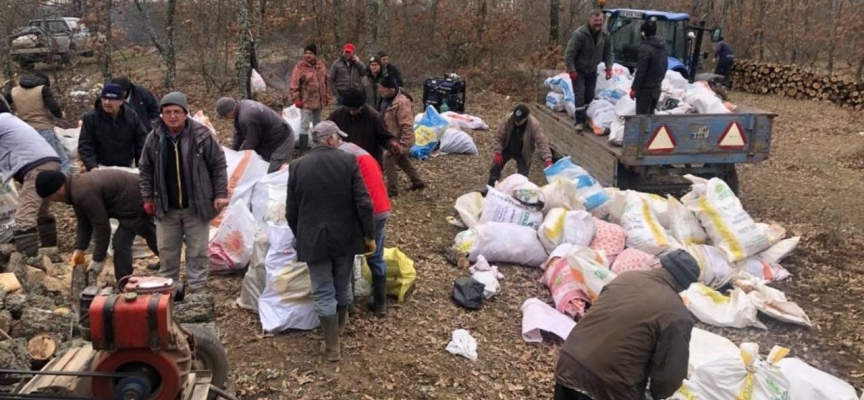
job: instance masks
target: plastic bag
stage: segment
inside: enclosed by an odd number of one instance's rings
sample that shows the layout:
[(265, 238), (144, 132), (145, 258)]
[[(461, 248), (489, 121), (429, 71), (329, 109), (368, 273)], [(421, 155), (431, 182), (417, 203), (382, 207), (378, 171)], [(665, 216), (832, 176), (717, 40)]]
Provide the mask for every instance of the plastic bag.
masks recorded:
[(287, 184), (289, 176), (289, 171), (285, 169), (267, 175), (256, 182), (253, 188), (253, 194), (250, 201), (252, 212), (257, 222), (262, 225), (266, 222), (286, 222)]
[(297, 260), (297, 253), (293, 246), (295, 237), (290, 227), (285, 223), (276, 223), (268, 222), (266, 225), (266, 231), (270, 245), (265, 260), (265, 265), (272, 270), (281, 268)]
[[(604, 89), (597, 92), (596, 98), (604, 100), (610, 103), (614, 106), (624, 97), (628, 96), (628, 93), (620, 89)], [(614, 108), (612, 110), (614, 113)]]
[(17, 190), (11, 180), (4, 182), (2, 175), (0, 175), (0, 243), (8, 243), (13, 239), (15, 227), (15, 216), (19, 202)]
[(595, 217), (595, 223), (596, 231), (595, 236), (590, 245), (590, 248), (597, 251), (602, 251), (612, 263), (620, 253), (625, 249), (626, 241), (626, 232), (621, 226), (607, 222)]
[(610, 126), (610, 133), (608, 141), (611, 145), (622, 146), (624, 137), (625, 127), (625, 123), (623, 118), (617, 117)]
[[(292, 104), (291, 106), (283, 109), (281, 113), (282, 118), (288, 123), (292, 130), (295, 141), (295, 147), (299, 147), (299, 136), (302, 129), (302, 111)], [(305, 131), (307, 132), (311, 132), (312, 125), (311, 120)]]
[(524, 206), (511, 197), (493, 188), (489, 187), (483, 202), (483, 210), (480, 216), (480, 223), (495, 222), (499, 222), (513, 224), (533, 228), (536, 232), (543, 220), (543, 216), (542, 212), (530, 209)]
[(415, 138), (415, 143), (411, 148), (409, 153), (412, 157), (420, 159), (428, 158), (438, 145), (441, 138), (450, 125), (450, 121), (440, 115), (432, 105), (426, 107), (426, 110), (422, 118), (416, 123), (414, 128)]
[(739, 353), (720, 358), (705, 364), (695, 370), (689, 380), (699, 399), (730, 399), (773, 400), (789, 398), (789, 392), (790, 384), (788, 380), (776, 365), (790, 351), (784, 347), (775, 346), (764, 361), (759, 355), (759, 346), (755, 343), (742, 343)]
[(630, 271), (641, 271), (659, 268), (662, 267), (659, 259), (655, 256), (634, 248), (626, 249), (617, 256), (610, 270), (617, 275)]
[(235, 151), (223, 146), (222, 149), (225, 156), (227, 167), (227, 185), (229, 203), (228, 207), (211, 221), (211, 226), (215, 228), (219, 226), (226, 211), (236, 204), (240, 204), (246, 207), (247, 209), (251, 207), (251, 200), (254, 190), (255, 185), (263, 176), (267, 175), (269, 168), (269, 163), (265, 161), (253, 150)]
[(684, 176), (694, 183), (691, 192), (682, 198), (682, 203), (697, 215), (708, 236), (713, 244), (725, 251), (730, 261), (734, 262), (744, 260), (764, 250), (769, 247), (769, 241), (763, 232), (744, 209), (740, 201), (724, 181), (715, 177), (707, 181), (691, 175)]
[(267, 87), (266, 83), (262, 77), (256, 69), (252, 69), (251, 74), (250, 81), (251, 93), (257, 93), (266, 91)]
[(610, 200), (609, 196), (605, 192), (600, 184), (586, 171), (581, 167), (572, 162), (569, 156), (559, 160), (554, 164), (544, 170), (548, 182), (552, 182), (557, 179), (565, 179), (576, 185), (576, 190), (578, 195), (583, 201), (583, 207), (597, 218), (605, 218), (608, 213), (608, 204)]
[(855, 388), (846, 382), (838, 378), (820, 370), (797, 358), (785, 358), (777, 362), (777, 366), (789, 382), (789, 395), (788, 400), (817, 400), (822, 399), (829, 400), (859, 400)]
[(556, 208), (551, 210), (547, 213), (546, 217), (538, 230), (538, 236), (540, 241), (549, 253), (563, 243), (568, 243), (577, 245), (581, 247), (588, 247), (593, 239), (596, 229), (594, 222), (594, 218), (586, 211), (568, 211), (562, 208)]
[(539, 267), (546, 259), (547, 253), (537, 237), (537, 230), (532, 228), (513, 224), (496, 222), (489, 222), (476, 225), (476, 239), (473, 246), (469, 252), (469, 260), (473, 262), (477, 261), (479, 255), (483, 255), (490, 263), (498, 262), (518, 264), (533, 267)]
[(740, 353), (740, 349), (732, 342), (726, 338), (698, 328), (693, 328), (689, 345), (688, 375), (705, 364), (721, 358), (734, 357)]
[(361, 255), (356, 255), (354, 259), (353, 278), (354, 297), (364, 297), (372, 295), (372, 287), (370, 282), (363, 278), (362, 272), (365, 261), (365, 256)]
[(568, 115), (572, 118), (575, 116), (575, 93), (573, 89), (573, 86), (568, 73), (563, 72), (545, 80), (545, 85), (555, 92), (560, 93), (564, 95), (564, 108)]
[(782, 240), (757, 255), (758, 258), (769, 263), (778, 263), (790, 255), (795, 249), (800, 241), (801, 237), (795, 237)]
[(79, 157), (78, 152), (78, 145), (82, 123), (80, 120), (76, 128), (66, 129), (54, 126), (54, 132), (64, 150), (69, 157), (70, 161), (70, 165), (75, 165)]
[(615, 109), (616, 109), (615, 105), (608, 101), (604, 100), (593, 100), (586, 111), (595, 135), (602, 135), (606, 129), (609, 129), (616, 118)]
[(456, 355), (460, 355), (473, 361), (478, 358), (477, 347), (477, 341), (471, 336), (469, 332), (463, 329), (453, 330), (451, 342), (447, 345), (446, 350), (452, 354)]
[(701, 321), (707, 324), (721, 327), (746, 328), (751, 326), (763, 329), (768, 328), (757, 319), (757, 308), (740, 288), (734, 288), (730, 296), (726, 296), (700, 283), (695, 283), (686, 290), (680, 294), (687, 308)]
[(572, 319), (567, 317), (545, 303), (535, 298), (529, 298), (522, 304), (521, 308), (523, 316), (522, 323), (522, 338), (527, 343), (539, 343), (543, 341), (541, 331), (549, 332), (554, 334), (565, 341), (576, 324)]
[(321, 323), (315, 311), (314, 298), (312, 294), (311, 281), (307, 264), (298, 262), (292, 262), (286, 265), (267, 264), (267, 284), (259, 300), (259, 316), (264, 330), (271, 333), (277, 333), (289, 329), (310, 330), (315, 328)]
[(716, 247), (708, 245), (692, 245), (685, 247), (685, 250), (696, 259), (700, 269), (700, 273), (699, 282), (715, 289), (725, 286), (734, 276), (735, 270), (723, 251)]
[(615, 113), (618, 117), (631, 116), (636, 115), (636, 105), (635, 100), (630, 98), (628, 95), (619, 100), (616, 104)]
[(722, 99), (717, 96), (710, 88), (707, 82), (703, 81), (699, 81), (692, 84), (688, 84), (685, 88), (684, 93), (684, 101), (696, 109), (699, 114), (727, 114), (731, 112), (725, 105)]
[(477, 192), (472, 192), (461, 196), (456, 200), (454, 208), (458, 213), (463, 223), (469, 228), (474, 228), (479, 221), (482, 212), (484, 199), (481, 193)]
[(269, 247), (269, 241), (265, 230), (259, 230), (256, 234), (252, 255), (249, 267), (244, 276), (241, 287), (241, 292), (236, 301), (237, 306), (243, 309), (255, 312), (259, 311), (258, 303), (267, 281), (265, 260)]
[(555, 92), (550, 90), (546, 97), (546, 103), (547, 107), (548, 107), (554, 111), (564, 111), (564, 94)]
[[(406, 295), (414, 284), (417, 275), (413, 260), (411, 259), (397, 248), (389, 248), (385, 247), (383, 257), (387, 266), (386, 277), (387, 294), (396, 297), (400, 303), (404, 301)], [(371, 270), (364, 261), (362, 274), (364, 279), (371, 283), (372, 280)]]
[(638, 249), (653, 255), (658, 255), (669, 248), (670, 243), (662, 226), (652, 212), (647, 202), (642, 199), (638, 193), (630, 191), (626, 195), (626, 204), (621, 219), (621, 225), (626, 232), (627, 238), (626, 242), (628, 247)]
[(485, 284), (472, 277), (460, 277), (455, 280), (451, 296), (455, 303), (460, 306), (470, 310), (476, 310), (482, 308), (485, 298)]
[(210, 272), (227, 272), (241, 270), (247, 266), (251, 259), (257, 225), (253, 215), (246, 204), (237, 203), (227, 208), (224, 219), (219, 226), (215, 235), (208, 245)]
[(667, 198), (669, 227), (673, 237), (684, 245), (703, 244), (707, 244), (707, 235), (699, 220), (694, 213), (686, 207), (679, 201), (670, 195)]
[(489, 128), (488, 124), (486, 124), (484, 120), (476, 116), (468, 114), (460, 114), (452, 111), (448, 111), (440, 114), (451, 121), (456, 123), (460, 129), (481, 130), (488, 130)]
[(575, 249), (569, 253), (566, 258), (574, 278), (581, 288), (588, 296), (592, 303), (598, 298), (603, 288), (617, 276), (608, 269), (596, 261), (597, 260), (586, 258)]
[(478, 256), (477, 262), (469, 268), (472, 278), (484, 284), (483, 298), (488, 299), (490, 298), (502, 290), (498, 279), (503, 279), (503, 275), (498, 270), (497, 266), (491, 266), (483, 256)]
[(735, 263), (736, 267), (752, 276), (767, 282), (772, 282), (784, 280), (792, 275), (782, 265), (764, 260), (757, 256)]
[(812, 323), (804, 310), (795, 303), (787, 300), (785, 295), (782, 291), (766, 286), (761, 280), (751, 278), (749, 279), (740, 279), (736, 280), (735, 285), (743, 290), (759, 311), (771, 317), (786, 322), (811, 327)]
[(579, 197), (575, 186), (569, 181), (563, 178), (554, 180), (541, 188), (545, 201), (543, 212), (546, 213), (554, 208), (563, 208), (571, 211), (584, 210), (583, 202)]
[(448, 128), (443, 134), (440, 141), (440, 152), (448, 154), (459, 154), (476, 155), (478, 152), (476, 145), (470, 135), (460, 130), (452, 128)]

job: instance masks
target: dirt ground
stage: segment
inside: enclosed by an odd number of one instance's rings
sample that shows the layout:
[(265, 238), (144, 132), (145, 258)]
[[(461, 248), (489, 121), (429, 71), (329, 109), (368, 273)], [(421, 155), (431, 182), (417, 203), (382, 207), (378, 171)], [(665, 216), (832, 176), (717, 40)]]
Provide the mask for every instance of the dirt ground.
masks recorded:
[[(553, 376), (560, 343), (526, 344), (521, 337), (521, 304), (531, 296), (552, 303), (547, 289), (539, 282), (540, 269), (501, 265), (503, 291), (478, 311), (468, 312), (449, 300), (454, 279), (469, 274), (444, 260), (442, 249), (451, 245), (458, 230), (445, 221), (459, 195), (482, 188), (488, 177), (493, 132), (502, 117), (516, 104), (512, 99), (490, 92), (471, 92), (468, 97), (468, 111), (485, 119), (493, 130), (471, 132), (480, 152), (479, 156), (445, 155), (414, 163), (429, 186), (422, 192), (404, 193), (393, 201), (394, 212), (387, 225), (387, 247), (397, 247), (414, 260), (418, 276), (413, 290), (400, 305), (391, 298), (387, 318), (374, 318), (362, 306), (352, 320), (343, 339), (343, 361), (337, 364), (326, 363), (318, 350), (323, 338), (319, 331), (294, 331), (263, 338), (257, 315), (237, 308), (234, 303), (240, 292), (242, 276), (212, 277), (210, 288), (216, 295), (217, 322), (230, 357), (233, 385), (242, 399), (546, 399), (552, 396)], [(746, 340), (757, 341), (765, 354), (775, 344), (792, 348), (792, 356), (800, 357), (860, 388), (864, 386), (864, 342), (861, 337), (864, 262), (859, 256), (864, 248), (864, 213), (858, 213), (864, 193), (860, 183), (864, 177), (864, 123), (853, 114), (827, 104), (734, 93), (733, 101), (776, 112), (770, 160), (740, 168), (741, 200), (756, 221), (774, 221), (785, 227), (789, 235), (803, 236), (799, 249), (784, 263), (794, 277), (775, 285), (808, 312), (814, 326), (810, 329), (762, 318), (769, 329), (720, 329), (698, 324), (701, 328), (723, 334), (736, 343)], [(444, 351), (454, 329), (466, 328), (477, 339), (479, 359), (473, 362)], [(57, 210), (67, 216), (61, 220), (65, 243), (71, 245), (73, 226), (67, 210)], [(529, 177), (538, 184), (546, 183), (537, 159)], [(193, 109), (212, 110), (214, 98), (206, 104), (193, 101)], [(219, 122), (220, 137), (230, 137), (229, 126)], [(511, 162), (504, 175), (516, 172)], [(411, 89), (419, 97), (420, 88)]]

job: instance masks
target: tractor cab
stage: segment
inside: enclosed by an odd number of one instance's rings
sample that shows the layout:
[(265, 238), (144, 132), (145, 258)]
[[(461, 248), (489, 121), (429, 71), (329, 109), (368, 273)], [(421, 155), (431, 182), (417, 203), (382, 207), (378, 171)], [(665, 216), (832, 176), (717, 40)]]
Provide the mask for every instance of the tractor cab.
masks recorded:
[(618, 9), (604, 9), (606, 28), (610, 34), (615, 62), (627, 67), (631, 70), (635, 68), (638, 60), (638, 49), (641, 42), (640, 26), (645, 20), (654, 19), (657, 25), (657, 35), (665, 40), (669, 56), (669, 69), (680, 73), (691, 80), (695, 77), (699, 56), (693, 53), (698, 51), (699, 47), (704, 31), (709, 31), (712, 37), (718, 37), (722, 34), (719, 28), (706, 29), (703, 22), (696, 26), (690, 26), (690, 15), (683, 13), (675, 13), (650, 10)]

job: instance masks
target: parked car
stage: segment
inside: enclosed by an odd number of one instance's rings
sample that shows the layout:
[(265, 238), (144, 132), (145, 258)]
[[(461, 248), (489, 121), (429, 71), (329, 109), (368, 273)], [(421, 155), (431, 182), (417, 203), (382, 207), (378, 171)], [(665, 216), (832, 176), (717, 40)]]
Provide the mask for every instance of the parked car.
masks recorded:
[(63, 65), (72, 65), (76, 63), (79, 56), (92, 57), (94, 52), (90, 46), (90, 32), (79, 18), (44, 18), (29, 21), (28, 26), (15, 30), (12, 36), (12, 49), (11, 53), (13, 60), (19, 64), (22, 69), (30, 70), (36, 62), (52, 63), (59, 60)]

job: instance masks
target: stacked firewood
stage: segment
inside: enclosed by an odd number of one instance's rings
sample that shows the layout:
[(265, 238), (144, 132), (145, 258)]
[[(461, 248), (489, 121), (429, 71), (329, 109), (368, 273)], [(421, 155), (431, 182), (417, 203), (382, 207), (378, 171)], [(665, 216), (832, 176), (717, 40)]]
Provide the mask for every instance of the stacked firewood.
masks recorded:
[(830, 75), (826, 72), (794, 65), (758, 62), (747, 60), (736, 60), (732, 73), (732, 78), (735, 89), (758, 94), (770, 94), (799, 99), (809, 99), (827, 101), (846, 107), (861, 109), (864, 104), (864, 85), (857, 83), (852, 79), (835, 75)]

